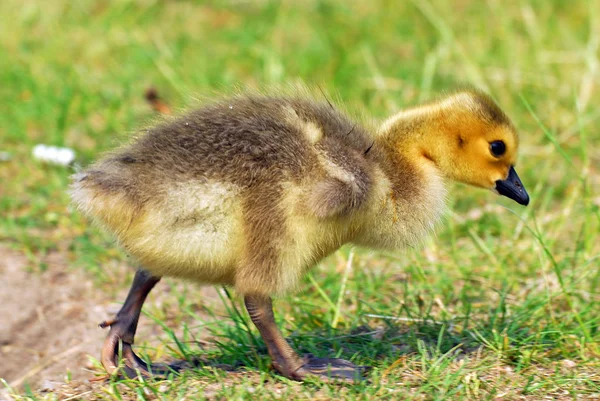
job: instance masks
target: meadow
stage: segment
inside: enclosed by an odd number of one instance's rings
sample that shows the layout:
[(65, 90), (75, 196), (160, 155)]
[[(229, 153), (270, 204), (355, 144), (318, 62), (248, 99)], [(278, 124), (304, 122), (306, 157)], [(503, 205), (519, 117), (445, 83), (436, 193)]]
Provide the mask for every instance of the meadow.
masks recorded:
[[(12, 342), (23, 333), (19, 320), (0, 343), (0, 399), (65, 400), (281, 399), (432, 400), (567, 400), (600, 399), (600, 238), (600, 1), (592, 1), (409, 0), (206, 1), (160, 0), (67, 1), (3, 0), (0, 4), (0, 257), (4, 261), (0, 293), (33, 291), (46, 303), (57, 283), (44, 277), (78, 277), (71, 285), (88, 284), (69, 301), (72, 307), (97, 305), (99, 309), (89, 309), (98, 323), (117, 311), (134, 273), (130, 260), (111, 237), (69, 207), (68, 178), (78, 168), (44, 164), (32, 159), (32, 148), (39, 143), (73, 148), (81, 167), (159, 118), (143, 96), (152, 87), (176, 114), (203, 100), (245, 88), (275, 87), (301, 83), (324, 91), (352, 114), (376, 123), (397, 111), (464, 86), (476, 86), (492, 95), (515, 123), (520, 135), (519, 173), (532, 198), (527, 209), (487, 191), (456, 185), (450, 188), (450, 209), (436, 233), (422, 248), (391, 252), (344, 248), (318, 265), (304, 281), (300, 292), (276, 301), (276, 317), (286, 336), (301, 353), (336, 356), (373, 367), (366, 380), (356, 384), (298, 383), (282, 378), (271, 369), (265, 347), (234, 292), (165, 279), (146, 302), (136, 349), (153, 360), (199, 359), (202, 366), (165, 380), (105, 378), (98, 360), (104, 332), (64, 314), (62, 336), (78, 343), (88, 332), (101, 337), (90, 345), (91, 358), (85, 364), (61, 365), (70, 350), (50, 350), (23, 371), (8, 366), (28, 363), (28, 345), (17, 350)], [(0, 317), (27, 307), (27, 296), (2, 300)], [(39, 377), (54, 365), (54, 386), (44, 386)], [(10, 280), (19, 274), (28, 281), (18, 285)], [(9, 260), (23, 262), (10, 271)]]

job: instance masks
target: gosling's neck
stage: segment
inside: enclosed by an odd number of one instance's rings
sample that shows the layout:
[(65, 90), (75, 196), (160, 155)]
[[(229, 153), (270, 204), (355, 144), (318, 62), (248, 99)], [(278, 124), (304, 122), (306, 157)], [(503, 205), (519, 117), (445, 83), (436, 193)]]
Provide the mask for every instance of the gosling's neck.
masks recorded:
[(395, 117), (382, 127), (375, 139), (375, 143), (371, 151), (379, 168), (375, 170), (373, 196), (370, 205), (367, 223), (354, 240), (356, 244), (379, 248), (394, 249), (416, 245), (431, 232), (445, 210), (446, 192), (445, 178), (428, 152), (423, 137), (426, 133), (427, 115), (418, 110), (411, 110)]
[(440, 130), (439, 121), (433, 113), (433, 111), (426, 108), (416, 108), (399, 113), (384, 122), (379, 131), (375, 141), (375, 146), (387, 167), (387, 172), (391, 177), (392, 182), (399, 181), (395, 184), (400, 184), (405, 181), (405, 177), (395, 177), (394, 173), (405, 175), (413, 175), (425, 180), (433, 174), (443, 177), (444, 175), (437, 162), (438, 150), (431, 146), (436, 143), (431, 138)]
[(401, 112), (393, 116), (383, 123), (379, 131), (376, 142), (383, 151), (385, 157), (389, 162), (409, 164), (422, 174), (436, 174), (444, 178), (457, 179), (452, 162), (456, 148), (461, 146), (453, 138), (464, 129), (465, 121), (469, 121), (469, 111), (458, 102), (465, 100), (458, 98), (450, 98), (440, 102), (410, 109)]

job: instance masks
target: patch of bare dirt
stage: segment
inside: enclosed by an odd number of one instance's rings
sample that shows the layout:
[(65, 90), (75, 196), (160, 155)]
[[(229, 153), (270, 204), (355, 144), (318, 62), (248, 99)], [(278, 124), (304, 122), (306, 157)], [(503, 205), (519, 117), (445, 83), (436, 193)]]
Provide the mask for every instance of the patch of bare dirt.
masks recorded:
[[(44, 272), (29, 270), (27, 258), (21, 253), (0, 244), (0, 378), (5, 379), (9, 386), (18, 390), (27, 384), (33, 389), (50, 390), (64, 387), (65, 375), (70, 371), (71, 383), (68, 387), (91, 386), (87, 381), (98, 373), (91, 362), (90, 357), (98, 358), (107, 331), (99, 328), (98, 323), (114, 316), (125, 298), (134, 270), (127, 266), (111, 266), (107, 268), (120, 270), (113, 274), (123, 279), (119, 289), (106, 294), (94, 284), (86, 272), (69, 269), (68, 262), (63, 254), (56, 252), (48, 255), (44, 261), (48, 267)], [(160, 282), (146, 303), (159, 308), (175, 320), (164, 322), (178, 334), (183, 327), (175, 295), (186, 289), (185, 283), (164, 283)], [(149, 318), (142, 316), (136, 336), (140, 343), (152, 346), (159, 345), (165, 332)], [(216, 289), (209, 287), (200, 288), (192, 284), (191, 291), (202, 304), (218, 300)], [(0, 387), (0, 400), (3, 391)]]
[(29, 272), (26, 258), (17, 252), (0, 245), (0, 340), (0, 378), (4, 379), (13, 387), (20, 387), (27, 382), (33, 389), (43, 383), (47, 386), (52, 382), (62, 381), (68, 370), (74, 379), (87, 378), (93, 375), (85, 368), (89, 366), (88, 354), (94, 355), (98, 353), (105, 333), (98, 328), (98, 322), (107, 315), (110, 300), (102, 300), (93, 296), (92, 283), (81, 273), (68, 271), (65, 261), (57, 254), (49, 257), (47, 270), (43, 272)]

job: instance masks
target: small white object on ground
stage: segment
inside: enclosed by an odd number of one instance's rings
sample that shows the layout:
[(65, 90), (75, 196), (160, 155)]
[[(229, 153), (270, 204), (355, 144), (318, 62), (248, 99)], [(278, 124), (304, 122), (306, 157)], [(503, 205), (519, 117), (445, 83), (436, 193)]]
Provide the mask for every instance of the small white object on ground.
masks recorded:
[(12, 156), (9, 152), (4, 151), (0, 151), (0, 162), (4, 162), (9, 161), (11, 160)]
[(68, 148), (62, 148), (41, 144), (37, 144), (33, 149), (32, 153), (34, 158), (42, 162), (66, 166), (72, 163), (75, 159), (75, 153), (72, 149)]

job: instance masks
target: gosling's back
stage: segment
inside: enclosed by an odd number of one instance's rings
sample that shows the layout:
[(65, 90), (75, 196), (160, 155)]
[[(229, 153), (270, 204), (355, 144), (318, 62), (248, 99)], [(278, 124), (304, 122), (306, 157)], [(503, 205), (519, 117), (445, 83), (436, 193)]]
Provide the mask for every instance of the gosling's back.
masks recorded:
[[(329, 104), (298, 98), (244, 96), (217, 102), (152, 128), (131, 144), (111, 153), (75, 178), (72, 194), (78, 206), (113, 232), (130, 253), (157, 275), (170, 274), (212, 283), (236, 284), (241, 264), (278, 265), (297, 245), (309, 248), (290, 257), (297, 266), (289, 266), (293, 271), (303, 268), (347, 240), (339, 233), (325, 233), (326, 227), (317, 228), (307, 222), (305, 235), (314, 237), (317, 252), (295, 240), (290, 243), (289, 225), (294, 218), (319, 218), (350, 208), (358, 208), (367, 195), (370, 183), (369, 164), (364, 155), (373, 141), (366, 130), (343, 115)], [(276, 277), (275, 271), (255, 280), (296, 280)], [(267, 250), (259, 252), (250, 251), (262, 247)]]

